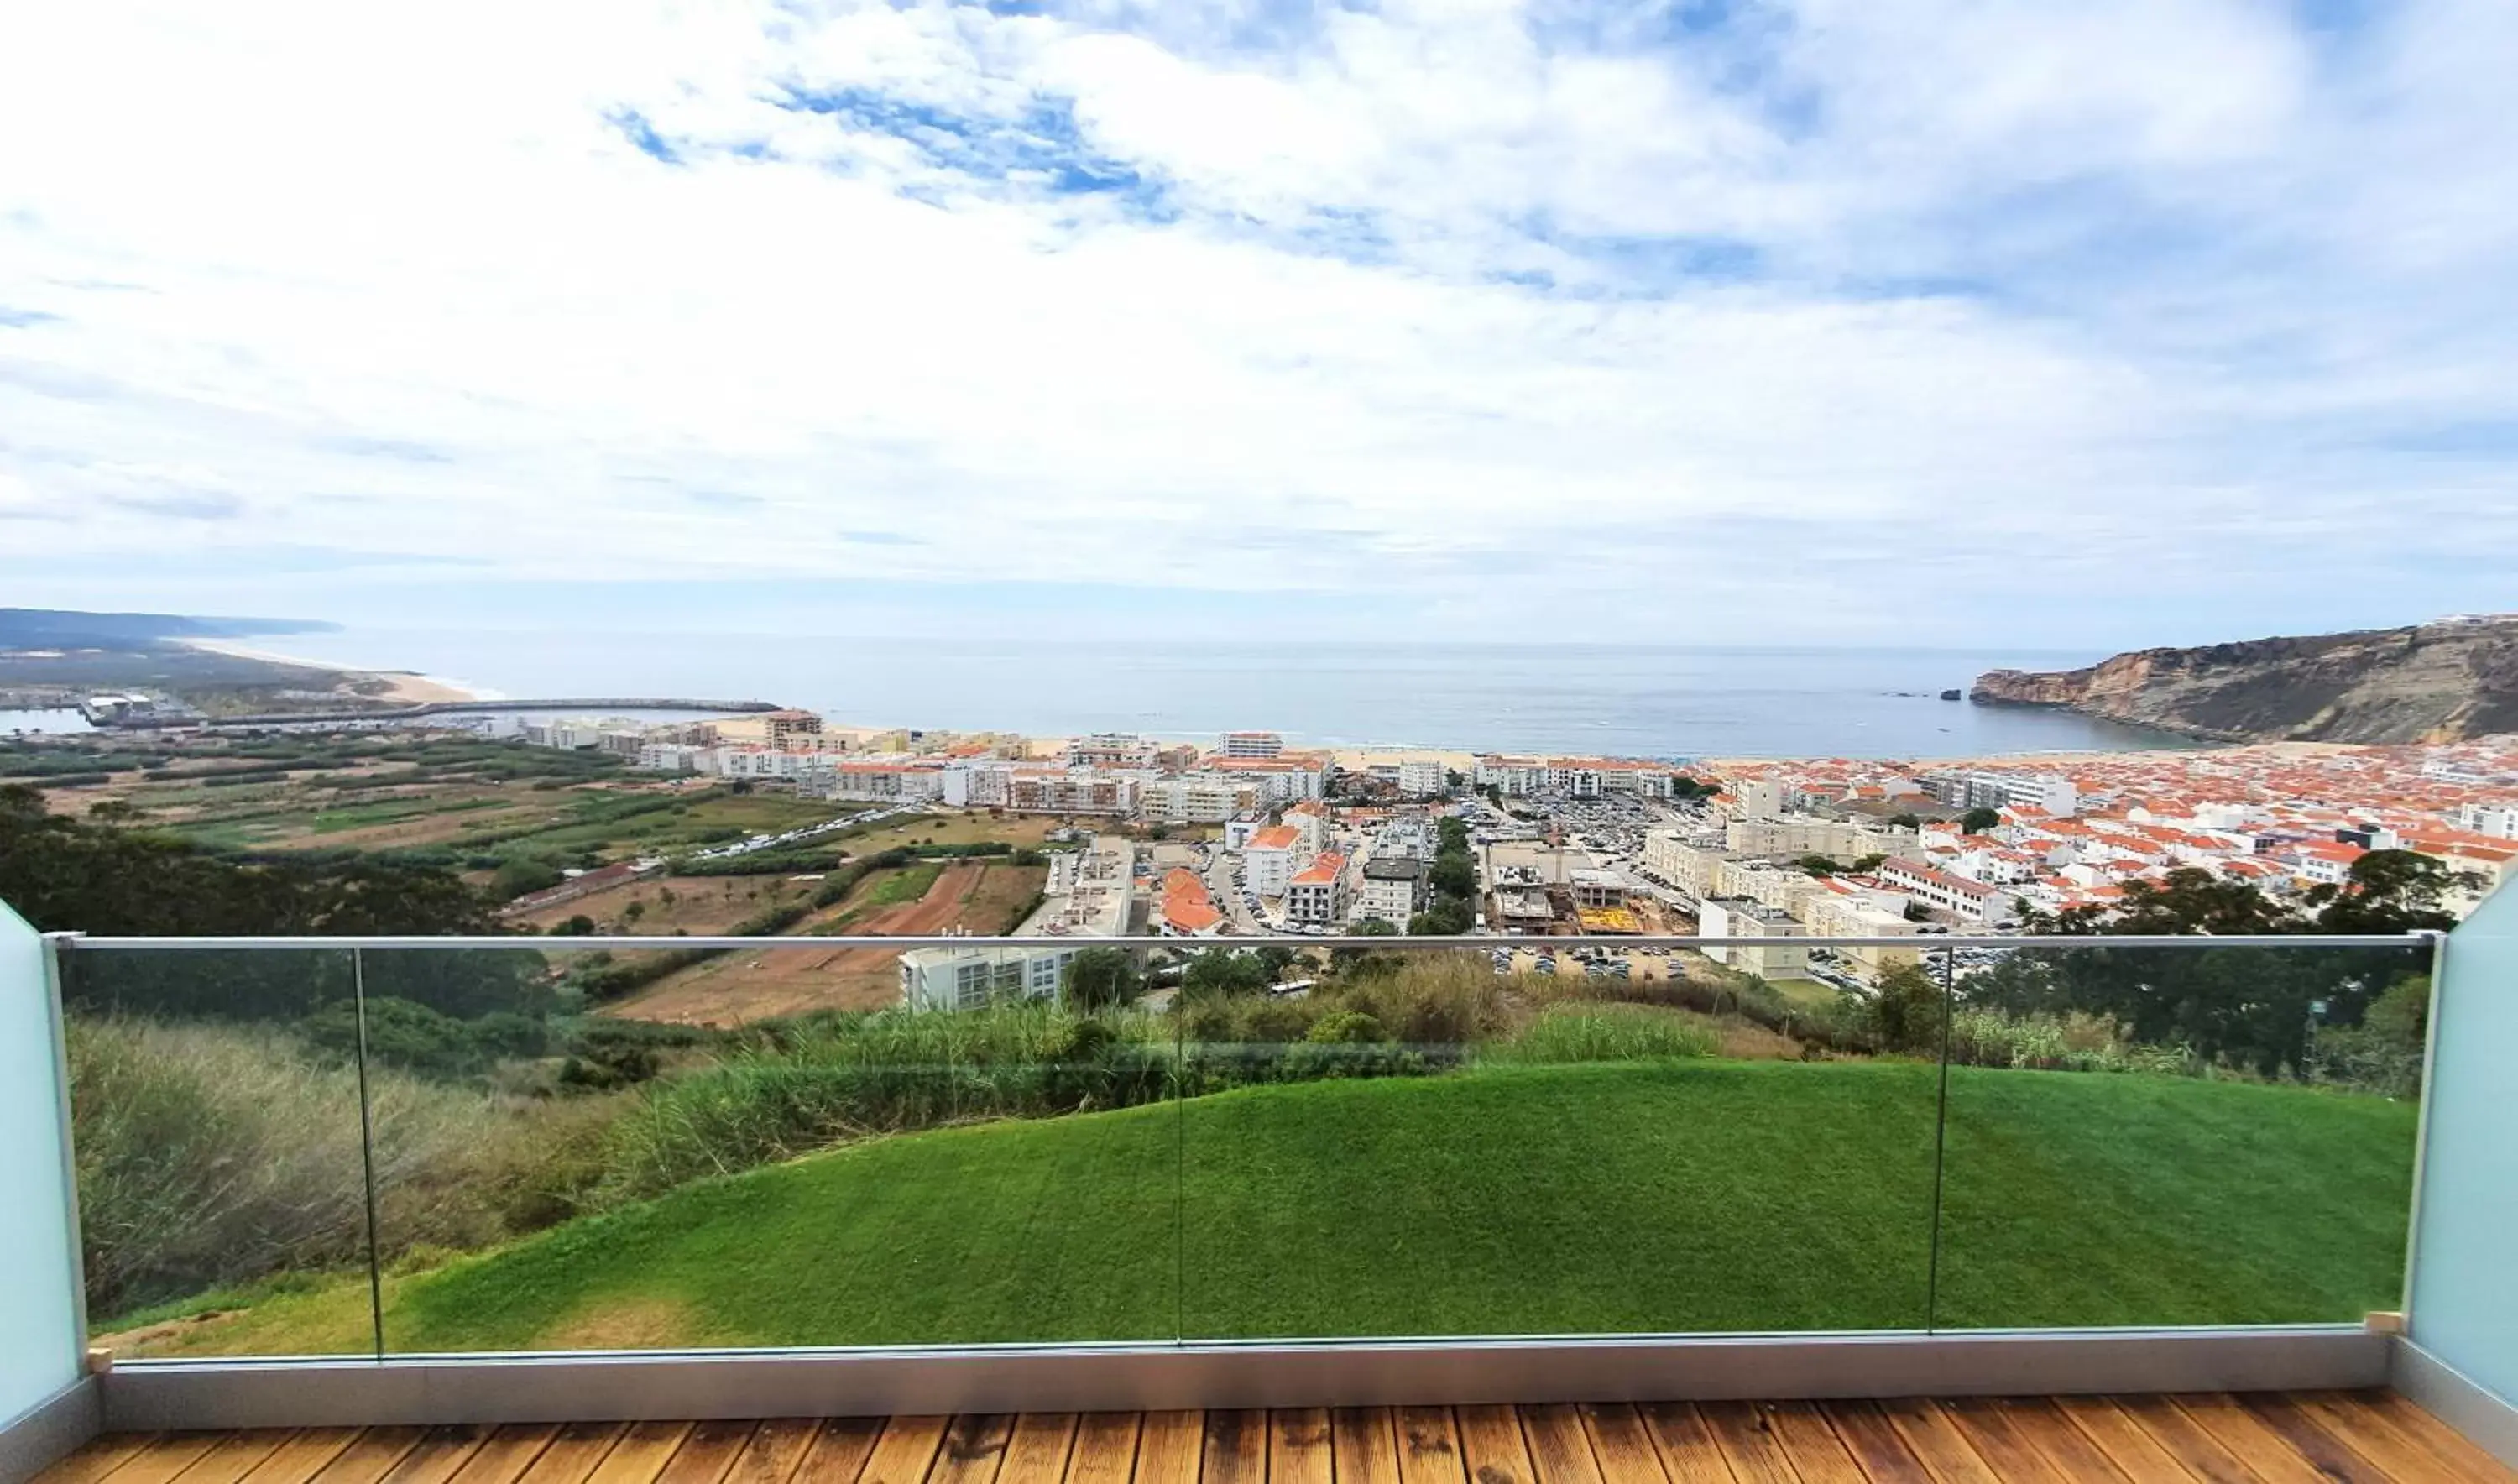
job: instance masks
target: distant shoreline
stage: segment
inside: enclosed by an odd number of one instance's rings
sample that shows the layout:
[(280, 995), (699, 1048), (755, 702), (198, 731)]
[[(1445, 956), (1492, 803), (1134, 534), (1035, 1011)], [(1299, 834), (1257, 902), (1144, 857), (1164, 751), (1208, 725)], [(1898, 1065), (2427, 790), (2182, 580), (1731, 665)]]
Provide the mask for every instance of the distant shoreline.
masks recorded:
[(406, 671), (367, 669), (284, 654), (230, 640), (187, 636), (174, 641), (188, 647), (229, 657), (386, 682), (388, 689), (368, 699), (397, 704), (453, 703), (500, 699), (496, 693), (472, 688), (456, 680)]

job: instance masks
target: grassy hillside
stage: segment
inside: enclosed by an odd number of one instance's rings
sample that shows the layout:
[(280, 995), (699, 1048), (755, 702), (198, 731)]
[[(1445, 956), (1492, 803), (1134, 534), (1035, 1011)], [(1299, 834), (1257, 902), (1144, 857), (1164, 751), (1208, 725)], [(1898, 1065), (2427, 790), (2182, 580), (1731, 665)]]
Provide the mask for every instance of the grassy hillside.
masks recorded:
[[(1288, 1085), (1100, 1114), (971, 1126), (882, 1140), (700, 1187), (391, 1284), (386, 1338), (395, 1349), (996, 1341), (1216, 1336), (1918, 1328), (1927, 1322), (1935, 1073), (1921, 1065), (1685, 1063), (1485, 1069), (1453, 1077)], [(2248, 1323), (2353, 1319), (2396, 1297), (2412, 1136), (2412, 1109), (2375, 1099), (2170, 1078), (1968, 1070), (1953, 1073), (1940, 1297), (1943, 1326)], [(183, 1349), (359, 1348), (366, 1326), (362, 1284), (272, 1301), (183, 1335)]]

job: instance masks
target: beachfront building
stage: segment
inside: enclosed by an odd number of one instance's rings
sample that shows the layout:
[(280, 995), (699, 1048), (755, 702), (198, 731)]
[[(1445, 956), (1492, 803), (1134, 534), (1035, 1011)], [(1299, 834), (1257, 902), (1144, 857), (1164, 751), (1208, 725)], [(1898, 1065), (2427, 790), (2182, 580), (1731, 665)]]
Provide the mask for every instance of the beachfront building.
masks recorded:
[(2070, 817), (2079, 810), (2078, 792), (2071, 779), (2051, 773), (2027, 774), (1975, 769), (1947, 769), (1925, 773), (1920, 780), (1926, 792), (1936, 802), (1950, 808), (2032, 808), (2055, 817)]
[(1014, 767), (1010, 763), (993, 759), (965, 759), (947, 763), (941, 772), (940, 801), (948, 807), (1002, 808), (1011, 804)]
[(1303, 832), (1293, 825), (1269, 826), (1252, 834), (1243, 849), (1246, 886), (1251, 893), (1267, 899), (1283, 895), (1299, 864), (1309, 861), (1311, 852), (1302, 850)]
[(1560, 795), (1575, 798), (1597, 798), (1614, 793), (1655, 798), (1671, 798), (1679, 770), (1671, 764), (1644, 760), (1583, 758), (1535, 758), (1489, 755), (1478, 758), (1471, 779), (1479, 789), (1494, 788), (1506, 796)]
[(1218, 751), (1223, 758), (1235, 760), (1258, 760), (1279, 758), (1284, 751), (1281, 734), (1271, 731), (1235, 731), (1222, 734)]
[(1426, 903), (1428, 868), (1424, 861), (1409, 855), (1375, 855), (1366, 862), (1350, 915), (1357, 920), (1375, 918), (1403, 927)]
[(1450, 769), (1439, 760), (1426, 761), (1402, 761), (1397, 764), (1393, 782), (1399, 793), (1410, 798), (1428, 799), (1442, 797), (1448, 794)]
[(1343, 920), (1351, 903), (1351, 889), (1346, 879), (1346, 858), (1335, 852), (1324, 852), (1316, 857), (1309, 866), (1292, 877), (1285, 892), (1285, 918), (1298, 925), (1329, 925)]
[(1265, 805), (1275, 806), (1325, 797), (1331, 768), (1325, 754), (1286, 753), (1271, 757), (1238, 758), (1209, 757), (1202, 771), (1212, 776), (1255, 784)]
[(1806, 977), (1808, 960), (1802, 926), (1783, 910), (1751, 900), (1732, 898), (1709, 898), (1700, 904), (1700, 933), (1707, 937), (1750, 938), (1774, 940), (1742, 946), (1709, 946), (1703, 951), (1716, 963), (1763, 977)]
[(975, 945), (910, 949), (900, 955), (898, 964), (903, 1007), (923, 1011), (968, 1011), (1019, 1000), (1055, 1000), (1065, 967), (1084, 944), (1046, 947)]
[(1158, 745), (1148, 739), (1134, 734), (1103, 733), (1075, 739), (1066, 748), (1065, 761), (1071, 768), (1150, 769), (1157, 765)]
[[(794, 775), (800, 794), (820, 799), (894, 804), (938, 802), (941, 798), (943, 770), (940, 764), (925, 759), (843, 760), (828, 755), (771, 754), (761, 750), (741, 750), (759, 757), (802, 760)], [(718, 749), (721, 756), (731, 750)]]

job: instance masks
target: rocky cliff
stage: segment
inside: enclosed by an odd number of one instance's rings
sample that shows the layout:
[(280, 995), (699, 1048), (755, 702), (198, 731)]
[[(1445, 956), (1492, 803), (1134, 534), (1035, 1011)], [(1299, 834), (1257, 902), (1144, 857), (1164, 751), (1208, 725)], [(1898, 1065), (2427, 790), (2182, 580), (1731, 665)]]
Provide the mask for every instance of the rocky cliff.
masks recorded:
[(2059, 707), (2109, 720), (2230, 741), (2293, 740), (2373, 743), (2451, 741), (2518, 729), (2518, 615), (2307, 637), (2277, 637), (2184, 649), (2162, 648), (2124, 653), (2083, 670), (2050, 673), (1996, 671), (1979, 676), (1969, 697), (1978, 704)]

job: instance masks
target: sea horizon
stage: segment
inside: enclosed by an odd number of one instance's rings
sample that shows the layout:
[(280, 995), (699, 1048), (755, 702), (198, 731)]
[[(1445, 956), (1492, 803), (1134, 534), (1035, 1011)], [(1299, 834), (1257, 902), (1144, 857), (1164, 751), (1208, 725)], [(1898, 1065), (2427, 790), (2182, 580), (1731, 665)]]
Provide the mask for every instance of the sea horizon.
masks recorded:
[(346, 626), (331, 633), (280, 635), (259, 650), (350, 670), (412, 673), (489, 699), (664, 696), (764, 701), (811, 710), (842, 725), (1064, 736), (1106, 730), (1195, 739), (1234, 729), (1275, 729), (1297, 747), (1679, 758), (1747, 757), (1942, 758), (2195, 747), (2192, 738), (2055, 711), (1939, 700), (1990, 669), (2069, 670), (2106, 657), (2092, 651), (2015, 647), (1489, 643), (918, 638), (880, 635), (377, 629)]

